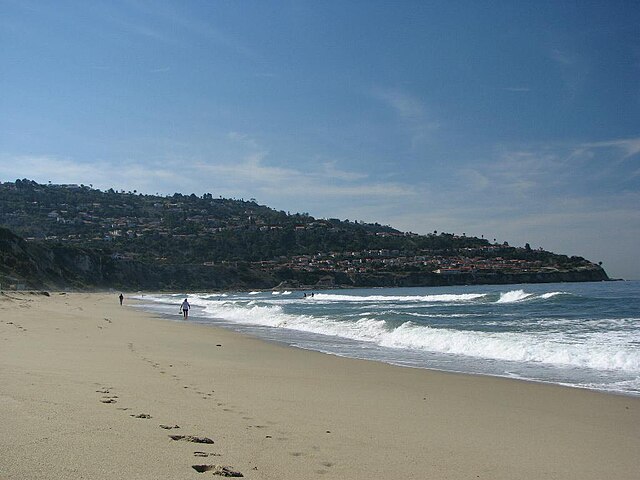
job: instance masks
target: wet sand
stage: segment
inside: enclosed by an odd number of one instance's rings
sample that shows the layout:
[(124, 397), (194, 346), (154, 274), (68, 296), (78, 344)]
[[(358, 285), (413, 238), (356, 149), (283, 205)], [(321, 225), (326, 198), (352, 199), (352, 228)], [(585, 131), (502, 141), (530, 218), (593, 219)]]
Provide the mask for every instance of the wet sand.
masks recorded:
[(118, 303), (117, 294), (39, 294), (4, 292), (0, 302), (0, 479), (107, 479), (210, 478), (237, 473), (253, 479), (361, 479), (384, 478), (425, 479), (637, 479), (640, 468), (640, 399), (506, 379), (444, 373), (341, 358), (277, 345), (218, 328), (167, 321)]

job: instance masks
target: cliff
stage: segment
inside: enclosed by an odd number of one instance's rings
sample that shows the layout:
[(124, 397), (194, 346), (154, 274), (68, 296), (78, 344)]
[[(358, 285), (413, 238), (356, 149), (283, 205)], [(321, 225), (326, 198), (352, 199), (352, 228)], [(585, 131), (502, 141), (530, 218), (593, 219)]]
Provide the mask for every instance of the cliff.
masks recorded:
[(447, 285), (568, 282), (600, 281), (609, 279), (603, 269), (597, 266), (573, 270), (543, 273), (529, 273), (461, 274), (443, 275), (430, 272), (383, 272), (364, 274), (350, 274), (325, 269), (314, 272), (300, 272), (282, 269), (268, 273), (245, 264), (212, 266), (193, 265), (151, 264), (122, 259), (103, 251), (63, 246), (48, 247), (41, 244), (27, 242), (6, 229), (0, 228), (0, 282), (5, 289), (10, 285), (23, 285), (28, 288), (39, 289), (98, 289), (113, 288), (127, 290), (214, 290), (289, 288), (442, 286)]

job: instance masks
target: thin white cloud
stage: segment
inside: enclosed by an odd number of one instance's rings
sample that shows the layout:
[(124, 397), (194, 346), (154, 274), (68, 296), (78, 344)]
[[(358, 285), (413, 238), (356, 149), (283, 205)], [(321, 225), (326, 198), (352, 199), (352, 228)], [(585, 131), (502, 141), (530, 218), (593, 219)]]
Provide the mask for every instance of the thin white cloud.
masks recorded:
[(180, 2), (173, 4), (154, 2), (141, 2), (135, 1), (129, 3), (130, 7), (138, 11), (148, 18), (156, 20), (159, 23), (171, 26), (171, 30), (175, 31), (176, 29), (198, 37), (203, 40), (211, 42), (214, 45), (220, 46), (233, 52), (242, 57), (255, 61), (259, 59), (257, 53), (238, 38), (232, 34), (226, 32), (220, 27), (216, 26), (210, 21), (205, 21), (187, 13), (186, 9), (183, 8)]
[(396, 89), (391, 89), (375, 88), (372, 91), (374, 97), (382, 101), (390, 107), (400, 116), (407, 119), (422, 119), (424, 115), (424, 108), (421, 101), (414, 96)]
[(347, 171), (337, 168), (337, 161), (328, 161), (321, 164), (323, 175), (329, 178), (346, 181), (351, 181), (364, 180), (369, 176), (365, 173), (359, 172)]
[(625, 152), (624, 159), (637, 155), (640, 151), (640, 137), (636, 138), (632, 138), (598, 142), (581, 144), (581, 148), (589, 149), (612, 148), (619, 149)]
[(582, 90), (584, 82), (589, 70), (586, 58), (576, 53), (556, 47), (551, 49), (549, 53), (549, 58), (556, 64), (561, 79), (564, 84), (566, 91), (571, 98), (576, 97)]
[[(208, 162), (201, 160), (178, 158), (165, 159), (154, 162), (133, 160), (125, 162), (94, 161), (90, 163), (79, 162), (72, 159), (53, 156), (0, 156), (0, 178), (11, 180), (25, 177), (25, 172), (29, 172), (28, 177), (40, 182), (91, 184), (100, 189), (135, 190), (142, 192), (169, 194), (175, 192), (215, 192), (233, 197), (255, 197), (260, 193), (269, 198), (289, 199), (304, 198), (322, 202), (330, 198), (332, 203), (360, 198), (366, 200), (404, 198), (417, 194), (411, 185), (392, 182), (368, 181), (368, 175), (340, 170), (330, 163), (320, 164), (316, 170), (303, 170), (265, 164), (267, 152), (248, 152), (241, 158), (223, 162)], [(103, 172), (109, 172), (107, 184)]]
[(550, 52), (550, 58), (559, 64), (567, 66), (575, 64), (577, 60), (575, 56), (569, 53), (558, 48), (552, 48)]
[(405, 198), (415, 194), (415, 189), (409, 185), (396, 183), (368, 182), (361, 181), (368, 177), (360, 173), (339, 171), (322, 165), (316, 170), (300, 170), (263, 164), (266, 154), (262, 153), (251, 153), (239, 162), (221, 164), (200, 162), (190, 167), (200, 172), (200, 176), (209, 176), (220, 180), (224, 180), (227, 185), (235, 185), (239, 190), (250, 191), (257, 191), (273, 196), (293, 198), (302, 196), (322, 198), (333, 197), (333, 201), (343, 198), (361, 197), (368, 198), (374, 197), (379, 198), (401, 197)]
[(251, 149), (256, 150), (263, 150), (255, 139), (248, 134), (240, 132), (235, 131), (231, 131), (227, 133), (226, 137), (233, 142), (237, 143)]
[(373, 88), (370, 92), (372, 97), (385, 105), (396, 114), (410, 139), (412, 147), (416, 147), (432, 138), (433, 133), (439, 129), (440, 123), (431, 117), (421, 100), (417, 97), (399, 89), (387, 88)]
[(460, 177), (463, 184), (474, 191), (483, 190), (489, 187), (491, 183), (490, 179), (484, 174), (475, 169), (471, 168), (462, 168), (458, 173), (459, 177)]

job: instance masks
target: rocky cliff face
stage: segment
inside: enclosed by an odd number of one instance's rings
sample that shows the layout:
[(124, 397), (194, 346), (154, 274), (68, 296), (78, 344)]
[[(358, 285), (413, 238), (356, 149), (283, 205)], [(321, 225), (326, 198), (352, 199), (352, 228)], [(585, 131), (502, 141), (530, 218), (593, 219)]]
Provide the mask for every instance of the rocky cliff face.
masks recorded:
[(199, 265), (182, 266), (176, 265), (153, 265), (117, 259), (107, 252), (59, 246), (51, 247), (26, 242), (8, 230), (0, 228), (0, 283), (4, 289), (9, 285), (23, 285), (27, 288), (36, 289), (95, 289), (114, 288), (130, 290), (184, 290), (203, 289), (207, 290), (254, 288), (270, 288), (278, 284), (280, 280), (246, 268), (210, 267)]
[(545, 273), (483, 274), (468, 274), (442, 275), (428, 272), (406, 273), (383, 272), (372, 274), (347, 274), (343, 272), (322, 271), (316, 272), (297, 272), (287, 271), (267, 273), (244, 266), (237, 267), (223, 266), (146, 264), (134, 261), (118, 259), (103, 251), (60, 246), (52, 247), (29, 243), (5, 229), (0, 229), (0, 282), (4, 287), (8, 284), (21, 284), (34, 289), (95, 289), (114, 288), (126, 290), (211, 290), (234, 289), (267, 289), (286, 284), (289, 288), (366, 287), (396, 287), (529, 283), (580, 282), (609, 280), (603, 269), (595, 265), (590, 268)]

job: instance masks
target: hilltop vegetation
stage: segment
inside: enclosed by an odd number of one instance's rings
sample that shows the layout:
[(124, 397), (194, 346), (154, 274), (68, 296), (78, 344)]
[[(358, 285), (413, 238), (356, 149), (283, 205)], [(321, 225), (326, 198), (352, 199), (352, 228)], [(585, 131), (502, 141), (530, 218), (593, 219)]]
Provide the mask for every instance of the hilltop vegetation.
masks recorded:
[[(568, 257), (541, 250), (490, 243), (487, 239), (442, 233), (423, 235), (401, 232), (388, 226), (334, 219), (317, 219), (305, 213), (290, 214), (248, 201), (215, 197), (211, 194), (159, 196), (112, 190), (102, 191), (81, 185), (44, 185), (25, 179), (0, 184), (0, 224), (28, 241), (3, 239), (31, 253), (33, 258), (43, 255), (53, 263), (49, 271), (22, 270), (4, 264), (5, 276), (13, 268), (11, 277), (54, 284), (72, 284), (80, 287), (110, 286), (124, 288), (271, 288), (283, 282), (289, 286), (346, 285), (352, 286), (439, 285), (465, 283), (510, 283), (519, 281), (600, 280), (608, 278), (600, 267), (580, 257)], [(5, 260), (24, 267), (29, 264), (10, 259), (5, 251)], [(81, 258), (87, 268), (71, 268)]]

